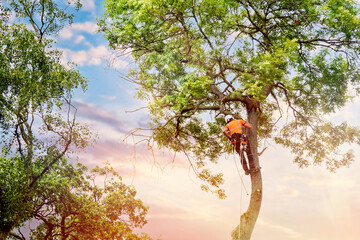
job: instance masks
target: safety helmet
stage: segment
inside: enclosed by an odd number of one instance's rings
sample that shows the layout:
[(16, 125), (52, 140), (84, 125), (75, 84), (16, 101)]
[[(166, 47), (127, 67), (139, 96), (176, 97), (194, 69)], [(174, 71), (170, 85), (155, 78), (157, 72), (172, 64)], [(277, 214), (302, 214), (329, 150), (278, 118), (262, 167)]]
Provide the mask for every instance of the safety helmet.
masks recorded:
[(228, 123), (232, 121), (233, 120), (235, 119), (230, 115), (227, 115), (225, 118), (226, 123)]

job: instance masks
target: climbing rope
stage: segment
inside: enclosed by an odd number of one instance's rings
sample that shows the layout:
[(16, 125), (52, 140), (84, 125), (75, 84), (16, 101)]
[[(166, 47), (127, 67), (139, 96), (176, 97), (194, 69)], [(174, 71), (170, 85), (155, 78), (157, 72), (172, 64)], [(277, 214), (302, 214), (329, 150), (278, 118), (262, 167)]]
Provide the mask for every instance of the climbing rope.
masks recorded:
[[(236, 159), (235, 154), (235, 147), (233, 147), (233, 155), (236, 168), (241, 181), (240, 201), (240, 218), (238, 230), (239, 236), (239, 240), (241, 240), (241, 225), (242, 207), (242, 202), (243, 188), (248, 196), (249, 194), (246, 187), (244, 182), (243, 177), (240, 170), (239, 169)], [(240, 151), (243, 155), (242, 149), (243, 151), (243, 146), (240, 147)], [(246, 157), (244, 156), (240, 156), (240, 158), (242, 157)], [(242, 159), (239, 160), (242, 161)]]
[(241, 185), (240, 200), (240, 212), (239, 217), (240, 215), (239, 219), (240, 217), (239, 221), (239, 225), (238, 229), (239, 235), (239, 240), (241, 240), (241, 224), (242, 208), (242, 194), (243, 188)]
[(242, 175), (237, 164), (236, 157), (235, 159), (234, 147), (233, 149), (233, 153), (235, 165), (239, 176), (241, 181), (241, 184), (245, 191), (248, 196), (249, 194), (247, 190), (244, 182), (243, 179)]

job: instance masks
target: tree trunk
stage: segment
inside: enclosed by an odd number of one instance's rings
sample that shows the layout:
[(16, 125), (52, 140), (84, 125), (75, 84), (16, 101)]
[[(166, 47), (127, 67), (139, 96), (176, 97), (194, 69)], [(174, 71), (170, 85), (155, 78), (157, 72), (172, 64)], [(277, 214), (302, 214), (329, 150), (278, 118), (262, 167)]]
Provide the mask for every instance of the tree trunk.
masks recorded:
[[(259, 162), (257, 147), (258, 116), (257, 109), (252, 103), (251, 106), (247, 108), (248, 120), (252, 127), (248, 130), (247, 135), (249, 140), (250, 146), (254, 161), (255, 169), (251, 169), (250, 173), (251, 181), (251, 193), (249, 206), (246, 212), (242, 214), (240, 219), (240, 223), (233, 231), (231, 235), (233, 240), (250, 240), (256, 222), (259, 214), (262, 201), (262, 177)], [(238, 233), (240, 228), (240, 234)]]
[(1, 226), (0, 231), (0, 240), (4, 240), (8, 238), (7, 237), (11, 234), (10, 233), (14, 227), (16, 225), (14, 224), (9, 224)]
[(0, 229), (0, 238), (1, 240), (5, 240), (8, 236), (9, 235), (9, 231), (6, 231), (2, 229)]

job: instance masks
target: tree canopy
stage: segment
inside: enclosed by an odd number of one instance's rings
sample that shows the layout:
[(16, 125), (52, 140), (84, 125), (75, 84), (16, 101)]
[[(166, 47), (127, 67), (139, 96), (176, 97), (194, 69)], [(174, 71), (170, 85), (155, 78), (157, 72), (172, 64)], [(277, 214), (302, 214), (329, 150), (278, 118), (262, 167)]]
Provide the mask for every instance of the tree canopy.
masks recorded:
[[(110, 240), (117, 239), (152, 239), (146, 234), (135, 234), (132, 229), (141, 227), (147, 222), (145, 219), (148, 209), (141, 200), (136, 198), (136, 191), (133, 187), (125, 185), (120, 177), (110, 165), (101, 168), (97, 166), (90, 171), (84, 166), (78, 163), (76, 167), (69, 163), (65, 160), (61, 160), (55, 164), (53, 168), (39, 181), (32, 203), (31, 212), (32, 220), (36, 220), (40, 222), (35, 228), (31, 229), (29, 239), (106, 239)], [(14, 233), (11, 235), (16, 239), (25, 239), (21, 238), (23, 229), (19, 228), (18, 234)]]
[[(71, 102), (72, 93), (77, 88), (86, 88), (86, 80), (72, 65), (64, 66), (60, 60), (61, 52), (54, 49), (52, 36), (67, 23), (72, 21), (73, 15), (66, 13), (66, 9), (52, 1), (6, 1), (0, 8), (0, 131), (1, 135), (0, 202), (0, 238), (5, 239), (13, 228), (29, 218), (29, 210), (38, 182), (54, 164), (61, 160), (72, 150), (84, 148), (90, 142), (90, 133), (87, 127), (76, 122), (76, 109)], [(10, 13), (14, 13), (18, 20), (9, 21)], [(31, 27), (27, 25), (26, 19), (31, 23)]]
[[(71, 157), (92, 142), (94, 136), (86, 125), (77, 121), (77, 109), (72, 103), (72, 95), (76, 89), (86, 90), (87, 81), (71, 63), (61, 62), (62, 51), (56, 49), (56, 35), (60, 29), (73, 22), (74, 14), (81, 6), (80, 0), (68, 1), (38, 0), (8, 0), (0, 4), (0, 143), (1, 152), (0, 157), (0, 239), (131, 239), (135, 240), (152, 239), (146, 234), (132, 232), (136, 228), (140, 228), (147, 222), (145, 218), (148, 209), (136, 195), (136, 189), (123, 183), (121, 177), (108, 165), (102, 168), (97, 167), (88, 172), (86, 167), (80, 164), (75, 166), (67, 162), (67, 158)], [(23, 234), (25, 223), (35, 223), (36, 227), (28, 230), (30, 234)], [(103, 187), (99, 183), (99, 177), (103, 182)], [(11, 15), (17, 19), (10, 19)]]
[[(352, 152), (341, 152), (338, 147), (345, 143), (359, 143), (360, 130), (345, 123), (338, 125), (326, 121), (323, 116), (334, 112), (344, 106), (347, 101), (359, 93), (359, 71), (360, 31), (359, 6), (352, 0), (274, 0), (262, 1), (240, 0), (201, 1), (161, 0), (105, 0), (105, 17), (99, 23), (111, 47), (124, 54), (130, 51), (137, 65), (126, 77), (140, 86), (137, 96), (147, 101), (151, 119), (150, 126), (152, 130), (149, 136), (150, 146), (154, 141), (158, 146), (193, 154), (196, 158), (195, 165), (202, 168), (205, 164), (205, 159), (216, 160), (225, 150), (230, 151), (226, 139), (221, 136), (221, 129), (224, 124), (224, 115), (228, 114), (248, 119), (256, 128), (251, 134), (255, 152), (261, 139), (273, 138), (278, 143), (291, 149), (299, 166), (306, 166), (313, 162), (317, 164), (324, 162), (330, 170), (349, 165), (354, 158)], [(206, 169), (198, 175), (212, 186), (218, 187), (221, 182), (221, 174), (211, 175)], [(251, 117), (251, 112), (256, 112), (256, 117)]]

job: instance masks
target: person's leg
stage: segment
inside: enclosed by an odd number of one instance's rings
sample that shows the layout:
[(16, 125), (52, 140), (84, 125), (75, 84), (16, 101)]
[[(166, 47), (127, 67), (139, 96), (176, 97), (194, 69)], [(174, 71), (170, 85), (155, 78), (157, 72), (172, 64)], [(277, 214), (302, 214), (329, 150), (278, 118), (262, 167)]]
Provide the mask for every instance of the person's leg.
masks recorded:
[(239, 155), (240, 157), (240, 146), (239, 142), (235, 140), (233, 144), (235, 145), (235, 149), (236, 151)]
[(244, 153), (241, 148), (241, 138), (238, 138), (235, 144), (236, 148), (236, 150), (238, 153), (240, 157), (241, 164), (246, 175), (247, 175), (249, 174), (249, 170)]
[(250, 171), (248, 167), (248, 166), (244, 152), (241, 152), (240, 155), (241, 163), (244, 171), (246, 175), (248, 175)]
[(241, 141), (242, 135), (238, 134), (233, 134), (231, 137), (231, 143), (234, 144), (235, 149), (236, 151), (239, 155), (241, 164), (244, 170), (246, 175), (250, 174), (249, 173), (249, 168), (248, 168), (244, 153), (241, 148)]

